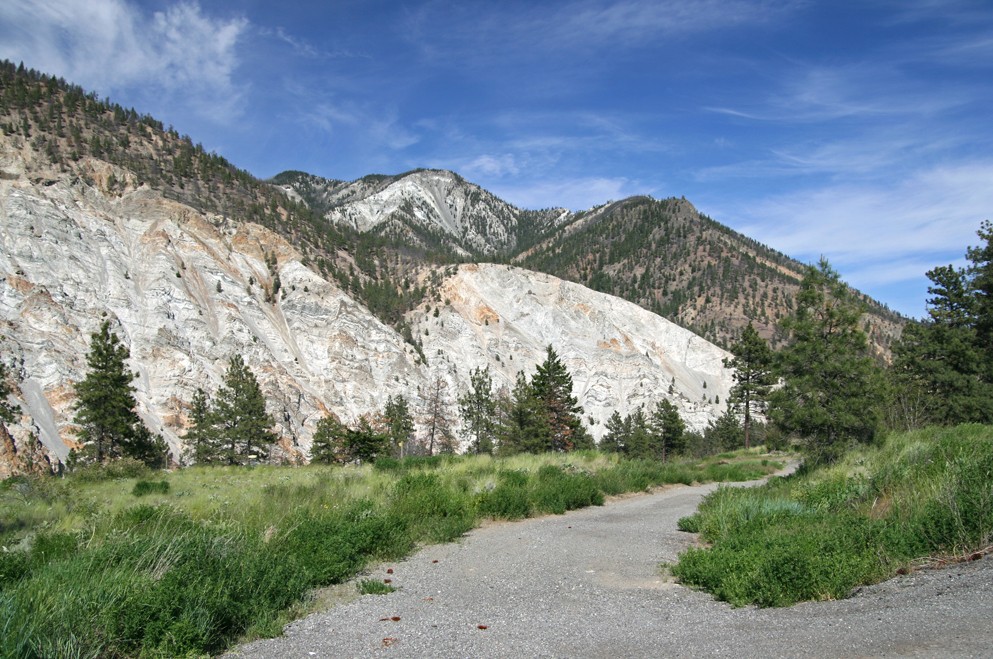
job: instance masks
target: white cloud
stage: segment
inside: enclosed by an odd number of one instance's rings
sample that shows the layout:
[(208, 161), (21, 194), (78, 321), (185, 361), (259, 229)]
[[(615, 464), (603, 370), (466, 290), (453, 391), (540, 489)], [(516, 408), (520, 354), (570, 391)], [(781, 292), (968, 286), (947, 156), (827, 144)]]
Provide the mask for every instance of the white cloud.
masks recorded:
[(23, 62), (29, 67), (55, 74), (102, 94), (137, 88), (150, 96), (167, 95), (188, 104), (197, 114), (217, 120), (229, 119), (240, 107), (242, 91), (233, 78), (238, 65), (237, 46), (249, 24), (245, 18), (217, 19), (204, 15), (197, 2), (179, 2), (149, 16), (125, 0), (6, 0), (0, 9), (0, 57)]
[(916, 172), (889, 186), (833, 185), (771, 198), (758, 202), (734, 221), (739, 230), (791, 255), (812, 260), (825, 255), (844, 272), (865, 284), (888, 283), (916, 276), (937, 265), (961, 258), (967, 246), (976, 242), (976, 232), (982, 220), (988, 218), (993, 207), (993, 160), (938, 166)]
[(469, 178), (480, 176), (495, 178), (518, 175), (520, 170), (512, 154), (492, 155), (485, 154), (477, 157), (461, 167), (462, 173)]
[(611, 200), (618, 200), (637, 194), (647, 194), (626, 178), (589, 177), (570, 179), (551, 179), (516, 185), (510, 184), (491, 183), (484, 186), (499, 197), (521, 208), (565, 207), (574, 210), (584, 210)]

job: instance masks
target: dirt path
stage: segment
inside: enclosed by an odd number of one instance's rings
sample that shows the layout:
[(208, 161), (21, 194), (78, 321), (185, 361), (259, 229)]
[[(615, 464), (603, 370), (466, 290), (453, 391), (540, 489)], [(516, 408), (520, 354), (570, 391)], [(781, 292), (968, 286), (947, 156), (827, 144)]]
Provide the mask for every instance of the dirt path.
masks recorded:
[(629, 498), (559, 516), (491, 525), (474, 531), (459, 543), (426, 548), (404, 561), (378, 568), (371, 576), (391, 579), (399, 591), (383, 596), (369, 595), (291, 624), (283, 637), (251, 643), (232, 650), (231, 657), (700, 657), (721, 656), (750, 657), (993, 656), (993, 558), (903, 577), (864, 590), (847, 600), (804, 604), (785, 609), (733, 609), (705, 594), (682, 587), (659, 575), (659, 562), (674, 560), (693, 538), (676, 530), (677, 519), (692, 513), (713, 485), (678, 488), (651, 495)]

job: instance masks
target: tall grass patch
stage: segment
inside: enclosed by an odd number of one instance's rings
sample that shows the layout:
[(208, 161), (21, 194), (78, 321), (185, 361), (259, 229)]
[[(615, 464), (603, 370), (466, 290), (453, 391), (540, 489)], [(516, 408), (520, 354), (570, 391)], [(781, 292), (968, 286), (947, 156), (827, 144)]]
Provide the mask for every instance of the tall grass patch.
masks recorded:
[(700, 587), (735, 605), (785, 606), (801, 601), (844, 597), (858, 585), (876, 582), (915, 561), (936, 555), (961, 555), (990, 546), (993, 537), (993, 426), (963, 426), (893, 435), (881, 446), (849, 454), (840, 464), (770, 481), (763, 487), (744, 490), (721, 488), (706, 498), (697, 514), (679, 522), (682, 529), (697, 532), (712, 546), (685, 552), (672, 572), (686, 583)]
[(486, 518), (516, 519), (603, 503), (605, 494), (645, 489), (664, 482), (705, 480), (705, 464), (630, 463), (615, 456), (580, 452), (504, 458), (470, 456), (395, 460), (359, 467), (195, 467), (171, 473), (151, 471), (142, 464), (121, 464), (109, 471), (87, 470), (64, 479), (18, 478), (0, 483), (0, 545), (0, 656), (181, 656), (219, 653), (240, 639), (277, 634), (316, 589), (351, 580), (375, 560), (395, 560), (424, 543), (447, 542), (462, 535)]

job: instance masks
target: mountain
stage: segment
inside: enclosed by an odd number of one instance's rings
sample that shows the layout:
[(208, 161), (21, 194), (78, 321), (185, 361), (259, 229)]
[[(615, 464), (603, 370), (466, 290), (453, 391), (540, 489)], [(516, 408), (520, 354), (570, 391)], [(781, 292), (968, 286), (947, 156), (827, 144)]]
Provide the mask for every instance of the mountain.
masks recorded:
[(272, 181), (288, 192), (297, 194), (314, 209), (335, 225), (389, 237), (403, 245), (437, 251), (446, 251), (456, 258), (491, 257), (511, 251), (516, 247), (519, 223), (525, 213), (452, 172), (439, 170), (417, 170), (396, 176), (368, 176), (350, 183), (319, 178), (298, 172), (286, 172)]
[[(382, 234), (337, 223), (303, 202), (304, 194), (259, 181), (150, 118), (112, 104), (60, 80), (2, 62), (0, 80), (0, 356), (13, 367), (21, 418), (12, 425), (13, 449), (1, 441), (9, 463), (32, 452), (36, 438), (51, 460), (63, 460), (75, 443), (74, 386), (85, 374), (90, 335), (106, 319), (131, 352), (139, 414), (179, 455), (192, 397), (198, 386), (215, 393), (231, 355), (240, 354), (258, 378), (276, 422), (282, 457), (305, 460), (316, 421), (331, 411), (347, 422), (382, 409), (388, 395), (405, 395), (415, 410), (423, 407), (429, 384), (441, 377), (454, 395), (466, 389), (471, 368), (490, 365), (498, 385), (507, 385), (519, 369), (530, 374), (551, 344), (574, 373), (577, 394), (592, 433), (599, 438), (609, 412), (630, 413), (638, 404), (671, 398), (698, 431), (721, 413), (731, 375), (721, 363), (728, 353), (670, 322), (623, 300), (547, 275), (505, 265), (458, 265), (425, 261), (425, 250), (405, 243), (441, 204), (448, 207), (450, 221), (431, 235), (451, 235), (452, 252), (496, 249), (511, 236), (517, 249), (554, 229), (568, 214), (520, 211), (484, 230), (477, 210), (495, 199), (442, 172), (419, 172), (403, 177), (435, 190), (410, 203), (411, 233)], [(339, 183), (340, 199), (366, 200), (378, 193), (342, 192), (350, 187)]]
[[(775, 330), (779, 320), (790, 314), (806, 266), (699, 213), (688, 200), (678, 198), (658, 200), (645, 196), (629, 198), (577, 213), (559, 209), (524, 211), (502, 201), (449, 171), (420, 170), (396, 176), (367, 177), (351, 183), (322, 179), (297, 172), (283, 173), (274, 180), (286, 192), (296, 196), (334, 225), (381, 237), (380, 249), (403, 251), (418, 247), (422, 263), (502, 261), (557, 276), (627, 300), (669, 319), (727, 348), (750, 322), (775, 346), (783, 344)], [(876, 354), (888, 359), (890, 343), (898, 336), (905, 319), (864, 295), (867, 308), (866, 323)], [(417, 267), (409, 266), (393, 274), (401, 278)]]

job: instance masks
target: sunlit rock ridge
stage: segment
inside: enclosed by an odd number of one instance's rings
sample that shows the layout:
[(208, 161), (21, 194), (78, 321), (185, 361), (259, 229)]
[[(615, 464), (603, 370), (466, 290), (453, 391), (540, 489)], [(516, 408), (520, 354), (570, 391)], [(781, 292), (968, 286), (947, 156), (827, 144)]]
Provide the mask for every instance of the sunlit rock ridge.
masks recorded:
[[(454, 397), (466, 389), (472, 368), (490, 365), (498, 385), (508, 385), (520, 368), (530, 375), (551, 344), (572, 373), (585, 421), (596, 438), (602, 436), (608, 415), (667, 398), (677, 404), (691, 428), (700, 430), (722, 410), (731, 376), (721, 363), (728, 353), (632, 303), (545, 275), (499, 265), (453, 266), (442, 284), (437, 316), (424, 304), (407, 315), (414, 333), (422, 341), (426, 364), (399, 334), (306, 264), (294, 245), (261, 226), (195, 210), (135, 181), (126, 169), (85, 156), (72, 174), (58, 171), (24, 143), (3, 136), (0, 146), (0, 345), (20, 380), (16, 401), (22, 408), (22, 419), (11, 428), (21, 446), (33, 432), (53, 457), (64, 460), (75, 441), (73, 385), (85, 375), (90, 336), (106, 318), (130, 350), (140, 415), (154, 432), (162, 432), (176, 456), (181, 450), (189, 403), (197, 386), (212, 394), (220, 386), (229, 357), (239, 353), (257, 375), (276, 423), (283, 454), (306, 459), (316, 421), (330, 411), (348, 422), (381, 409), (389, 395), (404, 394), (416, 412), (431, 380), (444, 377), (452, 394), (450, 417), (455, 419)], [(453, 228), (495, 237), (502, 234), (498, 224), (479, 229), (471, 218), (452, 213)], [(444, 181), (436, 181), (434, 190), (443, 194)]]

